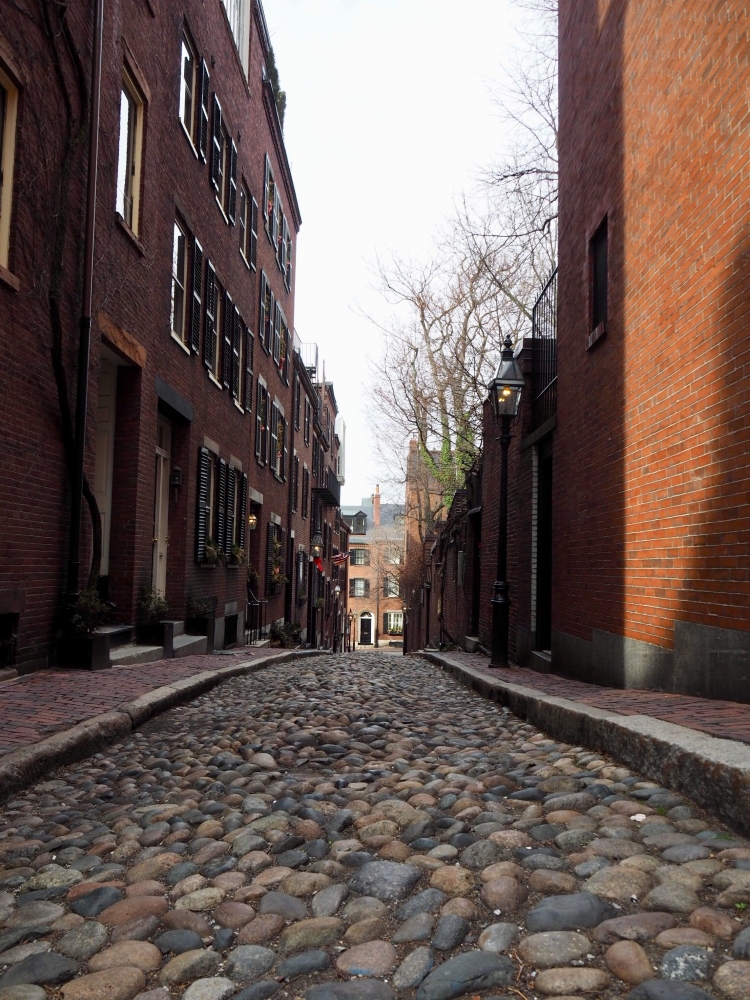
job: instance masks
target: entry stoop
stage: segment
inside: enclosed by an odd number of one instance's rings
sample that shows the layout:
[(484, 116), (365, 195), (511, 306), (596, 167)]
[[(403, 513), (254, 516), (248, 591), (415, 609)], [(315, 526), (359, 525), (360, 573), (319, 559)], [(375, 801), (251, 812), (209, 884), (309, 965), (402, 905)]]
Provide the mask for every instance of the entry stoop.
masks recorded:
[(533, 650), (530, 655), (529, 668), (540, 673), (547, 674), (551, 673), (552, 668), (551, 657), (551, 651), (545, 650)]
[(183, 634), (175, 634), (173, 641), (173, 657), (182, 657), (190, 655), (205, 654), (207, 651), (207, 636), (201, 636), (189, 635)]
[(164, 655), (164, 646), (157, 646), (139, 645), (135, 643), (117, 646), (109, 651), (110, 667), (152, 662), (163, 659)]

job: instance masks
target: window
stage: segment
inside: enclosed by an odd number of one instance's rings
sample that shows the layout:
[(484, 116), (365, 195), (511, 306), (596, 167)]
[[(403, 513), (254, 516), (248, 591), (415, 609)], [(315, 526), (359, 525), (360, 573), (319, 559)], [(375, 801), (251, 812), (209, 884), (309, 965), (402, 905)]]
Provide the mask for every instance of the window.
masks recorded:
[(287, 290), (291, 291), (292, 279), (292, 238), (290, 232), (287, 227), (286, 234), (286, 244), (285, 267), (285, 283)]
[(279, 478), (284, 478), (286, 445), (286, 422), (283, 409), (278, 401), (274, 399), (270, 413), (270, 444), (269, 461), (274, 474)]
[(312, 406), (307, 396), (305, 396), (304, 403), (304, 432), (303, 436), (305, 445), (309, 445), (310, 441), (311, 416), (312, 412)]
[(352, 534), (362, 535), (366, 534), (366, 515), (362, 513), (358, 513), (351, 518), (351, 524)]
[(383, 596), (387, 598), (390, 597), (399, 597), (400, 593), (399, 579), (394, 575), (389, 573), (385, 575), (383, 582)]
[(285, 532), (281, 526), (269, 521), (268, 525), (267, 548), (266, 592), (268, 596), (272, 596), (280, 592), (283, 586), (287, 582), (286, 571)]
[(188, 240), (186, 232), (179, 220), (175, 220), (173, 235), (172, 289), (171, 302), (171, 332), (183, 344), (187, 343), (186, 303), (187, 269), (187, 246)]
[(275, 182), (268, 155), (266, 153), (265, 162), (264, 187), (263, 210), (266, 231), (273, 245), (276, 246), (276, 236), (275, 232), (276, 216), (276, 203), (277, 195)]
[(10, 225), (12, 202), (15, 149), (16, 122), (18, 102), (18, 90), (0, 67), (0, 266), (8, 267), (9, 259)]
[(309, 509), (310, 474), (306, 464), (303, 467), (302, 493), (302, 508), (301, 512), (303, 518), (308, 518)]
[(234, 39), (241, 63), (246, 73), (248, 69), (249, 17), (247, 0), (222, 0), (226, 13), (230, 29)]
[(241, 390), (245, 336), (245, 329), (236, 306), (232, 310), (231, 343), (231, 377), (230, 381), (232, 396), (237, 405), (241, 406), (242, 395)]
[(318, 441), (317, 436), (313, 436), (312, 453), (312, 477), (317, 483), (318, 477)]
[(265, 465), (268, 459), (268, 436), (269, 414), (269, 400), (268, 391), (264, 381), (259, 376), (258, 380), (256, 410), (256, 442), (255, 451), (257, 459), (261, 464)]
[(116, 200), (116, 210), (131, 230), (137, 234), (139, 230), (139, 204), (143, 119), (143, 100), (129, 75), (125, 73), (122, 80), (120, 99), (120, 122)]
[(245, 370), (244, 407), (247, 412), (251, 412), (252, 408), (253, 386), (254, 358), (254, 338), (252, 333), (249, 328), (245, 328)]
[(275, 300), (265, 273), (261, 270), (259, 321), (259, 340), (268, 354), (272, 351), (273, 342)]
[(298, 511), (299, 507), (299, 459), (295, 451), (293, 456), (292, 471), (292, 508), (294, 512)]
[(240, 186), (238, 219), (240, 251), (246, 263), (255, 271), (257, 264), (257, 241), (258, 207), (257, 202), (252, 198), (244, 180)]
[(602, 334), (606, 326), (607, 316), (607, 294), (608, 244), (607, 219), (605, 218), (591, 239), (590, 248), (591, 288), (591, 330), (595, 332), (601, 327)]
[(200, 107), (201, 96), (199, 87), (198, 62), (192, 45), (183, 32), (181, 48), (180, 107), (179, 115), (183, 126), (192, 143), (196, 146), (196, 126), (198, 118), (197, 112)]
[(236, 211), (237, 189), (236, 177), (237, 171), (237, 151), (235, 143), (230, 136), (222, 116), (222, 110), (218, 97), (214, 93), (213, 100), (211, 177), (211, 182), (216, 194), (217, 201), (230, 222), (234, 224)]
[(210, 373), (218, 383), (220, 379), (220, 345), (226, 312), (225, 291), (215, 277), (214, 304), (214, 322), (212, 334), (213, 343), (211, 348), (212, 362), (209, 368)]
[(386, 549), (385, 556), (385, 563), (393, 565), (399, 565), (401, 561), (400, 549), (394, 546)]
[(351, 565), (363, 566), (370, 565), (370, 554), (368, 549), (364, 548), (353, 548), (350, 554)]
[(294, 422), (295, 430), (299, 431), (300, 427), (301, 395), (301, 383), (298, 375), (297, 377), (296, 375), (294, 383)]
[(360, 578), (350, 578), (349, 597), (370, 597), (370, 582), (368, 579)]
[(388, 634), (395, 634), (399, 635), (403, 633), (403, 612), (384, 612), (384, 632)]
[(275, 304), (275, 309), (273, 329), (273, 357), (282, 378), (287, 382), (288, 362), (288, 352), (289, 330), (287, 322), (282, 309), (277, 301)]

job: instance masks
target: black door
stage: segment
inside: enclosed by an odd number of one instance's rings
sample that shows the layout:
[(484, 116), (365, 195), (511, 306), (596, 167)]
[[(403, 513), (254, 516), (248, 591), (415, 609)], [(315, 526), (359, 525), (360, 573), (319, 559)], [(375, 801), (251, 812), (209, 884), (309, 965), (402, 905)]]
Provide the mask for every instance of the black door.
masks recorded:
[(541, 444), (539, 448), (537, 511), (537, 570), (536, 593), (536, 649), (551, 650), (552, 570), (552, 445), (551, 438)]
[(362, 645), (371, 644), (372, 640), (372, 619), (367, 617), (362, 617), (360, 620), (360, 644)]

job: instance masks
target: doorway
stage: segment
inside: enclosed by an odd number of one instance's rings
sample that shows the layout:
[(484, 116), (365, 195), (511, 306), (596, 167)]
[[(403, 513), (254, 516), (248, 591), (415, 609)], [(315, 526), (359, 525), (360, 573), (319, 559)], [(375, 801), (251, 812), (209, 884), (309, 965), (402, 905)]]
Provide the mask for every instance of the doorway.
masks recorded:
[(97, 435), (93, 490), (101, 516), (102, 545), (100, 571), (101, 585), (106, 589), (109, 574), (114, 455), (116, 406), (117, 367), (111, 360), (101, 357), (100, 364), (97, 417)]
[(168, 532), (169, 488), (171, 456), (172, 425), (168, 419), (159, 414), (157, 428), (157, 438), (155, 460), (155, 489), (153, 543), (152, 586), (163, 596), (166, 589), (167, 555), (169, 537)]
[(552, 583), (552, 441), (551, 437), (540, 443), (538, 452), (537, 511), (537, 555), (536, 578), (536, 648), (547, 651), (551, 649)]
[(360, 636), (359, 641), (360, 645), (368, 645), (372, 644), (372, 617), (370, 613), (363, 613), (360, 617)]

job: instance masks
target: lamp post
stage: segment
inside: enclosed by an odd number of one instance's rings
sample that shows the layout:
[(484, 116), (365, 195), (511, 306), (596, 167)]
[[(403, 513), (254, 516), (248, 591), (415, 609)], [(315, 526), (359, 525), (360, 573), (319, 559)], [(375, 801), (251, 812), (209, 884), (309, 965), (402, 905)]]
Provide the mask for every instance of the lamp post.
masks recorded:
[(508, 489), (508, 449), (511, 438), (511, 425), (519, 410), (524, 383), (523, 373), (515, 359), (510, 337), (505, 337), (500, 363), (495, 377), (488, 387), (496, 423), (500, 424), (501, 468), (496, 580), (493, 587), (492, 616), (491, 667), (508, 667), (509, 598), (507, 576), (507, 511)]
[(349, 647), (349, 651), (354, 651), (356, 644), (354, 629), (355, 617), (354, 612), (350, 611), (347, 617), (348, 627)]
[(333, 647), (334, 654), (335, 653), (339, 652), (338, 646), (339, 644), (339, 599), (341, 591), (340, 585), (337, 582), (333, 589), (334, 599), (334, 624)]

